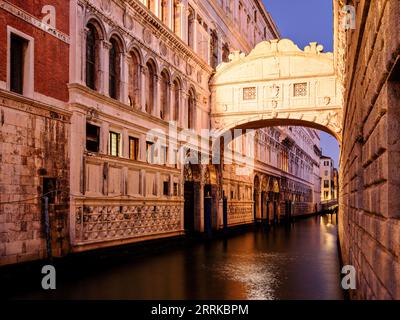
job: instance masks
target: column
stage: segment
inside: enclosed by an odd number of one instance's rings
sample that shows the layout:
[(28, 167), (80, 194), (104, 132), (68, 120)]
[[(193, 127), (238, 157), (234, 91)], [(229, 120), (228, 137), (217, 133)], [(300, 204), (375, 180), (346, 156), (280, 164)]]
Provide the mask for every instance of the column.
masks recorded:
[(161, 84), (161, 80), (159, 76), (155, 74), (154, 79), (154, 91), (153, 95), (154, 95), (153, 103), (153, 107), (152, 114), (158, 118), (160, 118), (160, 100)]
[(180, 36), (182, 40), (186, 43), (187, 43), (187, 34), (188, 18), (187, 14), (188, 6), (188, 1), (186, 0), (182, 0), (181, 4), (180, 5), (180, 29)]
[(83, 24), (83, 7), (75, 3), (74, 4), (75, 0), (70, 2), (71, 8), (75, 7), (77, 8), (76, 15), (71, 15), (71, 25), (72, 29), (71, 34), (71, 48), (70, 52), (72, 69), (70, 67), (70, 78), (72, 83), (76, 82), (77, 83), (84, 84), (86, 79), (86, 49), (86, 37), (88, 29)]
[(159, 18), (161, 18), (161, 0), (154, 0), (154, 14)]
[[(75, 61), (81, 61), (81, 67), (79, 75), (76, 79), (78, 83), (80, 82), (84, 85), (86, 85), (86, 50), (82, 50), (81, 54), (80, 55), (80, 60), (77, 52), (76, 56), (77, 60)], [(81, 46), (86, 49), (87, 34), (88, 34), (89, 29), (85, 27), (82, 31), (81, 34)], [(76, 70), (78, 70), (78, 66), (76, 66)], [(72, 54), (72, 49), (71, 47), (71, 53), (69, 54)]]
[(181, 100), (179, 112), (179, 126), (186, 128), (187, 126), (186, 116), (187, 114), (187, 92), (182, 89), (181, 88), (180, 95), (180, 100)]
[(173, 110), (172, 112), (173, 104), (173, 86), (172, 82), (169, 81), (168, 84), (167, 103), (167, 110), (164, 111), (166, 112), (165, 119), (167, 121), (172, 121), (173, 119)]
[(120, 94), (120, 98), (119, 100), (123, 103), (129, 105), (129, 86), (128, 88), (129, 80), (129, 67), (130, 55), (126, 53), (121, 53), (121, 62), (120, 66), (121, 70), (120, 78), (121, 76)]
[(103, 154), (107, 155), (108, 153), (108, 149), (109, 131), (109, 125), (107, 122), (103, 121), (101, 124), (100, 133), (100, 143), (99, 150), (101, 154)]
[(146, 111), (145, 107), (146, 103), (146, 89), (147, 91), (146, 84), (146, 66), (142, 65), (140, 65), (140, 89), (141, 87), (140, 96), (140, 108), (142, 112), (144, 112)]
[(199, 229), (198, 231), (202, 233), (203, 231), (204, 233), (204, 182), (202, 181), (200, 182), (199, 199), (200, 202), (199, 207)]
[(105, 94), (103, 95), (109, 96), (109, 52), (111, 48), (111, 43), (105, 40), (102, 41), (100, 56), (100, 73), (99, 77), (100, 83), (100, 93)]
[[(168, 120), (170, 121), (174, 121), (175, 119), (175, 87), (173, 83), (171, 81), (170, 88), (170, 97), (169, 112), (169, 116)], [(177, 125), (178, 127), (178, 122)]]
[(197, 33), (198, 27), (198, 21), (196, 15), (197, 15), (195, 11), (194, 14), (192, 27), (193, 27), (192, 33), (193, 31), (193, 51), (197, 53), (198, 47)]
[(167, 2), (168, 12), (167, 25), (171, 30), (173, 29), (174, 15), (174, 0), (166, 0)]

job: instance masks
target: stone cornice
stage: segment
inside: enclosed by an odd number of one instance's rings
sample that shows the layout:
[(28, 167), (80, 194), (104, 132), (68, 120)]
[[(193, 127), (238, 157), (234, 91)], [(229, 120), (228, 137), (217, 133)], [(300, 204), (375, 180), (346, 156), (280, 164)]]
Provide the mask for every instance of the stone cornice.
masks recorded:
[(68, 111), (52, 105), (20, 95), (16, 94), (12, 92), (0, 89), (0, 107), (2, 106), (10, 108), (35, 115), (45, 117), (52, 119), (56, 121), (69, 122), (72, 114)]
[[(171, 45), (185, 56), (188, 57), (197, 63), (203, 70), (209, 74), (212, 74), (213, 70), (210, 66), (193, 52), (184, 41), (183, 41), (163, 24), (157, 17), (153, 14), (141, 3), (136, 0), (128, 0), (124, 1), (120, 0), (113, 0), (123, 8), (125, 8), (127, 3), (131, 7), (136, 14), (136, 18), (139, 18), (146, 23), (148, 28), (151, 28), (152, 32), (157, 35), (158, 39), (161, 35), (170, 42)], [(129, 32), (128, 30), (117, 24), (99, 8), (95, 7), (89, 0), (80, 0), (81, 3), (89, 7), (93, 10), (111, 25), (118, 29), (122, 33), (131, 37), (139, 41), (139, 38), (135, 37), (133, 32)]]

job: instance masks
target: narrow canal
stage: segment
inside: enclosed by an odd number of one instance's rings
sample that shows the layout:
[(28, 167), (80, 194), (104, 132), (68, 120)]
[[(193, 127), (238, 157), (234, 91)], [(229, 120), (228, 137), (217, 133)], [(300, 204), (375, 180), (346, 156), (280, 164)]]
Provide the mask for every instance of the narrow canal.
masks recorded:
[(57, 269), (57, 290), (44, 292), (40, 287), (41, 274), (36, 281), (37, 290), (31, 282), (31, 289), (13, 288), (17, 290), (12, 298), (35, 299), (199, 299), (343, 299), (340, 283), (337, 237), (336, 216), (328, 216), (314, 217), (298, 221), (290, 226), (282, 226), (271, 228), (267, 231), (262, 227), (233, 235), (226, 239), (217, 239), (207, 242), (180, 242), (173, 245), (151, 248), (140, 254), (132, 253), (133, 248), (121, 252), (116, 256), (90, 261), (74, 260)]

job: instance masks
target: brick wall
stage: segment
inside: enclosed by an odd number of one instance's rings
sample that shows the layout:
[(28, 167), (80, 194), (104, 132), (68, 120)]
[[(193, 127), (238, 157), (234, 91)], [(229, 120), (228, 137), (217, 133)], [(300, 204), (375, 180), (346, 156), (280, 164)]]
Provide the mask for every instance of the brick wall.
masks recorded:
[(374, 0), (370, 1), (359, 1), (357, 5), (357, 30), (348, 30), (346, 66), (344, 136), (341, 157), (341, 176), (339, 234), (344, 263), (354, 265), (357, 271), (357, 290), (351, 291), (351, 297), (358, 299), (400, 299), (400, 81), (400, 64), (399, 60), (400, 48), (400, 2), (396, 0)]
[(43, 108), (38, 104), (10, 94), (0, 92), (0, 257), (0, 265), (8, 264), (44, 258), (46, 254), (43, 207), (39, 197), (43, 192), (43, 178), (55, 178), (57, 182), (57, 188), (66, 191), (57, 193), (54, 203), (49, 206), (53, 255), (62, 255), (68, 251), (67, 219), (69, 206), (69, 163), (68, 150), (69, 116), (65, 115)]
[[(34, 70), (35, 74), (34, 85), (34, 90), (46, 96), (52, 97), (64, 101), (68, 101), (68, 92), (67, 85), (69, 81), (69, 45), (49, 34), (0, 8), (0, 81), (6, 82), (7, 78), (7, 48), (7, 26), (10, 26), (34, 38), (34, 51), (35, 59)], [(68, 35), (69, 33), (69, 1), (61, 0), (42, 0), (31, 1), (13, 0), (9, 2), (32, 15), (40, 21), (45, 16), (41, 12), (44, 5), (53, 5), (56, 9), (56, 29)]]

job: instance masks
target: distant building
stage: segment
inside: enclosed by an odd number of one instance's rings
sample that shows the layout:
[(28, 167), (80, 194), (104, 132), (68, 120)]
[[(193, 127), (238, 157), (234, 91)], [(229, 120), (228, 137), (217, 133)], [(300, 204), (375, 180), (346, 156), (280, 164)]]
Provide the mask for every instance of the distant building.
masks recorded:
[(331, 158), (323, 155), (320, 159), (320, 163), (321, 185), (321, 202), (329, 201), (337, 199), (337, 192), (335, 188), (335, 170), (336, 172), (336, 187), (337, 185), (337, 169), (334, 168), (334, 160)]
[(339, 173), (337, 169), (335, 167), (334, 169), (334, 181), (333, 179), (334, 183), (334, 199), (338, 199), (339, 189)]

